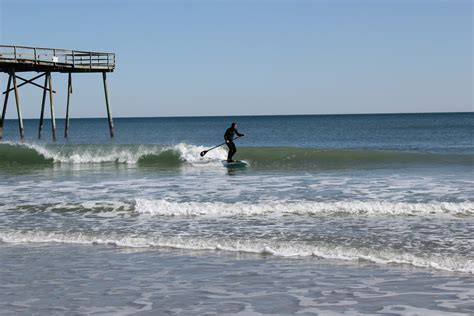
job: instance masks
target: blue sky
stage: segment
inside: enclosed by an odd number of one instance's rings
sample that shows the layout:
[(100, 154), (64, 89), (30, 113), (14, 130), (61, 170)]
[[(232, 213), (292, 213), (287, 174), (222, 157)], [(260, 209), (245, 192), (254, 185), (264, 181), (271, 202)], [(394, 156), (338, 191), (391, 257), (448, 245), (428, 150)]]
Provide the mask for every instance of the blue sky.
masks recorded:
[[(7, 44), (116, 52), (118, 69), (108, 77), (114, 116), (161, 116), (364, 113), (473, 111), (473, 1), (297, 1), (249, 1), (170, 1), (46, 1), (0, 0), (0, 43)], [(74, 90), (71, 113), (72, 117), (100, 117), (105, 115), (101, 77), (97, 74), (78, 74), (73, 77)], [(39, 117), (41, 90), (31, 86), (20, 89), (24, 117)], [(53, 78), (57, 93), (55, 102), (59, 118), (64, 114), (67, 75), (54, 73)], [(11, 99), (7, 117), (16, 117)], [(0, 80), (1, 87), (6, 87), (6, 74)]]

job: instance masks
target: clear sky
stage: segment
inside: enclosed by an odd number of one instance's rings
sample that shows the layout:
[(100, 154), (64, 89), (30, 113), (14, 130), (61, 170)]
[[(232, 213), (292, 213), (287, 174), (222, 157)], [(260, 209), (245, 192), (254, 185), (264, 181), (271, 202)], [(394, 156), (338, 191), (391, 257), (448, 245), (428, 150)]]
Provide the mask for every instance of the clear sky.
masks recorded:
[[(0, 0), (0, 43), (7, 44), (116, 52), (117, 70), (109, 76), (109, 85), (114, 116), (160, 116), (363, 113), (473, 111), (473, 1), (420, 1), (300, 1), (296, 0), (188, 1), (98, 0), (92, 1)], [(97, 117), (105, 115), (102, 83), (100, 74), (73, 74), (74, 90), (71, 113), (72, 117)], [(40, 109), (41, 90), (29, 85), (20, 89), (24, 116), (38, 118)], [(60, 117), (64, 115), (67, 74), (53, 74), (57, 112)], [(11, 98), (7, 117), (15, 117), (14, 102)], [(2, 89), (6, 86), (6, 75), (2, 75), (0, 82)]]

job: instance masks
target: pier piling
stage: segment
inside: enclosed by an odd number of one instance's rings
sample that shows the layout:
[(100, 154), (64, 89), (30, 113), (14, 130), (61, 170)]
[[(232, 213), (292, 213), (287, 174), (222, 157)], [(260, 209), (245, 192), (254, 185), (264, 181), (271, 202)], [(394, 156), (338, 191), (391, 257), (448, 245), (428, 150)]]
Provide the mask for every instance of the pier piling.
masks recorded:
[(49, 89), (50, 109), (51, 121), (52, 133), (52, 137), (53, 141), (56, 141), (56, 130), (55, 113), (54, 108), (53, 97), (52, 88), (53, 90), (52, 83), (52, 76), (53, 75), (49, 74)]
[(43, 128), (45, 103), (46, 99), (47, 91), (48, 91), (48, 87), (49, 73), (45, 73), (45, 80), (43, 88), (43, 93), (41, 107), (40, 118), (38, 132), (38, 139), (41, 139), (41, 133)]
[(114, 138), (114, 129), (112, 117), (110, 108), (109, 104), (108, 89), (106, 73), (104, 71), (102, 74), (103, 78), (104, 92), (105, 96), (106, 106), (108, 118), (109, 125), (110, 137)]
[(70, 100), (70, 96), (72, 93), (72, 77), (71, 73), (68, 73), (68, 82), (67, 95), (66, 114), (65, 123), (64, 138), (68, 138), (69, 120)]
[(12, 74), (11, 75), (13, 78), (14, 91), (15, 97), (16, 105), (18, 120), (20, 136), (21, 140), (25, 139), (24, 138), (24, 129), (22, 116), (21, 112), (19, 95), (18, 90), (15, 70), (12, 70)]
[(3, 137), (4, 120), (5, 120), (6, 113), (8, 101), (10, 88), (11, 84), (12, 78), (11, 74), (9, 74), (8, 82), (7, 83), (7, 87), (4, 100), (4, 103), (3, 107), (1, 120), (0, 125), (0, 139), (4, 138)]

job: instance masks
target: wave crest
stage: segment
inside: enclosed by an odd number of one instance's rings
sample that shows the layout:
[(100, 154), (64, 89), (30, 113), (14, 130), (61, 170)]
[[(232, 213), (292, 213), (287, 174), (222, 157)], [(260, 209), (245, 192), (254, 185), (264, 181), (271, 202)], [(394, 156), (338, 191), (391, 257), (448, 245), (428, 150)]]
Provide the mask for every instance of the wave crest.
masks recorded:
[(474, 261), (460, 257), (443, 257), (434, 255), (426, 256), (419, 256), (408, 253), (397, 252), (388, 249), (383, 251), (365, 248), (351, 248), (318, 243), (312, 244), (293, 242), (275, 242), (271, 240), (232, 240), (192, 237), (170, 236), (158, 236), (138, 237), (122, 236), (113, 234), (96, 236), (87, 234), (48, 232), (34, 231), (36, 232), (0, 232), (0, 242), (7, 243), (56, 243), (79, 244), (100, 244), (139, 248), (149, 247), (182, 249), (187, 250), (212, 250), (219, 251), (240, 252), (287, 257), (313, 257), (348, 261), (361, 260), (382, 264), (402, 264), (418, 267), (474, 274)]
[[(179, 166), (183, 164), (198, 166), (213, 164), (220, 165), (220, 161), (226, 158), (226, 149), (222, 147), (210, 151), (204, 157), (200, 157), (200, 152), (207, 149), (207, 147), (182, 143), (174, 145), (162, 145), (140, 144), (128, 145), (124, 144), (116, 145), (107, 144), (97, 145), (50, 145), (30, 143), (5, 143), (0, 145), (0, 163), (7, 163), (12, 162), (24, 164), (62, 163), (69, 164), (90, 164), (113, 163), (146, 165), (155, 164), (162, 166)], [(282, 170), (307, 170), (320, 169), (388, 167), (412, 165), (453, 165), (472, 166), (474, 155), (470, 154), (450, 154), (397, 151), (367, 150), (346, 150), (287, 147), (239, 147), (237, 156), (250, 162), (252, 167), (257, 169)]]
[(296, 215), (307, 215), (332, 214), (336, 213), (355, 215), (417, 215), (421, 216), (426, 215), (470, 216), (474, 215), (474, 203), (470, 202), (453, 203), (447, 202), (414, 203), (402, 202), (370, 201), (345, 201), (323, 202), (308, 201), (290, 202), (263, 202), (248, 204), (250, 203), (200, 202), (175, 202), (164, 200), (158, 200), (136, 199), (135, 212), (157, 216), (248, 216), (269, 215), (273, 216)]
[(180, 165), (181, 163), (200, 164), (204, 164), (212, 162), (218, 162), (226, 156), (226, 152), (222, 149), (218, 149), (209, 153), (203, 158), (198, 154), (206, 148), (182, 143), (173, 146), (155, 145), (48, 145), (29, 143), (6, 143), (0, 145), (0, 158), (4, 161), (11, 161), (28, 164), (53, 162), (54, 163), (77, 164), (92, 164), (111, 163), (134, 164), (140, 163), (147, 164), (155, 163), (167, 165)]
[(58, 203), (34, 204), (33, 208), (30, 204), (20, 205), (0, 205), (0, 210), (17, 210), (26, 211), (31, 210), (36, 211), (41, 210), (49, 212), (75, 212), (80, 213), (91, 212), (105, 216), (114, 217), (111, 213), (117, 212), (121, 214), (140, 214), (146, 216), (181, 217), (197, 217), (201, 216), (214, 217), (240, 217), (259, 216), (278, 217), (292, 215), (302, 216), (331, 215), (376, 216), (427, 216), (470, 217), (474, 216), (474, 202), (439, 202), (435, 201), (429, 202), (417, 202), (413, 203), (407, 202), (371, 201), (346, 200), (340, 201), (279, 201), (241, 202), (232, 203), (215, 201), (211, 202), (181, 202), (162, 199), (151, 199), (137, 198), (133, 200), (121, 201), (89, 201), (77, 203)]

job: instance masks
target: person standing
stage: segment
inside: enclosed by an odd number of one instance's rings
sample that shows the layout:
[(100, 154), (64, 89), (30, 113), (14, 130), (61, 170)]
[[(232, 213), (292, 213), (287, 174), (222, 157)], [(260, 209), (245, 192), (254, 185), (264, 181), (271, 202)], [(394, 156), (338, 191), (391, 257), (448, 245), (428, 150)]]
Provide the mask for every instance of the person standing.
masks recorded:
[(233, 141), (234, 137), (234, 133), (235, 134), (240, 137), (245, 136), (245, 134), (239, 133), (237, 129), (237, 123), (233, 122), (229, 128), (225, 131), (224, 138), (225, 142), (229, 149), (227, 160), (227, 162), (235, 162), (232, 159), (237, 150), (235, 145)]

